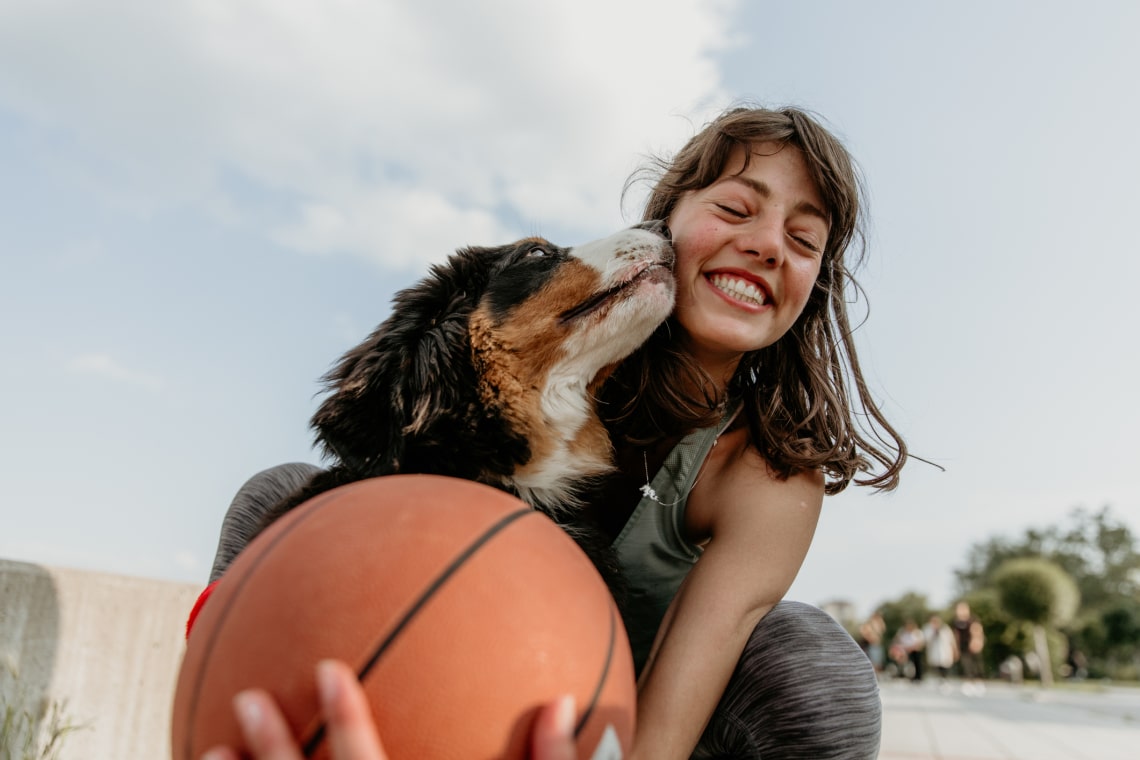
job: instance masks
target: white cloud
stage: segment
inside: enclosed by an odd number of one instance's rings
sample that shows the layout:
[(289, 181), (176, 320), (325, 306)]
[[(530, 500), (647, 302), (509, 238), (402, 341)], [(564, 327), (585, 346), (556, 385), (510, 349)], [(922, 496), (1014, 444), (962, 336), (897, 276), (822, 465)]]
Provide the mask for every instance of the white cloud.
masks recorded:
[(71, 372), (80, 374), (93, 375), (117, 382), (151, 391), (158, 391), (162, 386), (162, 380), (155, 376), (127, 368), (108, 355), (97, 353), (78, 355), (66, 363), (66, 369)]
[(368, 253), (383, 252), (383, 261), (390, 266), (416, 268), (419, 262), (439, 259), (464, 243), (505, 241), (517, 233), (498, 221), (492, 213), (480, 208), (455, 204), (439, 193), (423, 187), (401, 188), (355, 188), (334, 200), (302, 203), (297, 220), (276, 229), (273, 236), (278, 242), (300, 250), (317, 253), (340, 251)]
[(233, 214), (235, 190), (226, 180), (235, 176), (283, 204), (267, 219), (238, 207), (238, 219), (259, 224), (276, 239), (306, 251), (350, 251), (396, 266), (435, 257), (461, 243), (490, 243), (555, 226), (591, 235), (624, 223), (617, 208), (621, 184), (642, 153), (677, 145), (710, 110), (727, 102), (712, 54), (730, 44), (728, 17), (735, 0), (671, 0), (666, 11), (656, 0), (574, 0), (537, 4), (523, 0), (366, 2), (362, 0), (174, 0), (162, 3), (11, 0), (0, 9), (0, 107), (61, 133), (81, 148), (108, 196), (142, 211), (185, 202)]

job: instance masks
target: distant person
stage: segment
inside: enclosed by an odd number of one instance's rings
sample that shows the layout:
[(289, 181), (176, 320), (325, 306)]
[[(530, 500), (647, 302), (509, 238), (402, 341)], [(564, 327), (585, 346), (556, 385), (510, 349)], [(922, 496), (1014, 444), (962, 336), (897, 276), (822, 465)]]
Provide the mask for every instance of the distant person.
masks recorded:
[(868, 620), (861, 625), (859, 631), (861, 639), (868, 657), (877, 675), (883, 673), (885, 666), (885, 656), (884, 639), (886, 631), (886, 624), (881, 612), (875, 611)]
[(958, 654), (958, 663), (959, 675), (962, 680), (962, 693), (972, 696), (978, 696), (984, 693), (985, 687), (981, 680), (982, 672), (981, 654), (983, 650), (985, 639), (984, 629), (979, 619), (972, 614), (969, 604), (965, 601), (958, 601), (955, 610), (955, 616), (950, 625), (954, 633)]
[(952, 630), (944, 624), (942, 618), (938, 615), (932, 615), (923, 630), (923, 634), (926, 644), (926, 662), (940, 677), (943, 684), (947, 684), (958, 653), (955, 636)]
[(925, 639), (923, 632), (918, 626), (915, 620), (911, 618), (906, 620), (903, 627), (897, 634), (897, 642), (900, 649), (905, 653), (909, 667), (909, 676), (913, 682), (918, 683), (923, 680), (925, 665), (924, 661)]
[(1082, 680), (1088, 676), (1087, 659), (1082, 651), (1078, 648), (1070, 637), (1068, 641), (1068, 650), (1064, 667), (1065, 677), (1074, 680)]

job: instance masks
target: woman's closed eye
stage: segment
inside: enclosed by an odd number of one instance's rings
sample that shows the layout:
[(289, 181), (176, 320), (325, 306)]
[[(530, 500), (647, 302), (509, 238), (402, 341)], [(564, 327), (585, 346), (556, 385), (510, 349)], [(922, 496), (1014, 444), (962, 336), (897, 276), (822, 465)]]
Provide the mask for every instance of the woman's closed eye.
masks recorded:
[[(816, 241), (815, 233), (794, 231), (787, 234), (796, 244), (814, 254), (822, 254), (823, 244)], [(753, 214), (747, 207), (737, 203), (714, 202), (715, 208), (734, 219), (743, 220), (747, 219)]]
[(822, 247), (811, 239), (805, 236), (792, 233), (788, 234), (795, 242), (814, 253), (822, 253)]
[(748, 213), (732, 206), (719, 203), (715, 204), (717, 208), (734, 217), (742, 219), (747, 217)]

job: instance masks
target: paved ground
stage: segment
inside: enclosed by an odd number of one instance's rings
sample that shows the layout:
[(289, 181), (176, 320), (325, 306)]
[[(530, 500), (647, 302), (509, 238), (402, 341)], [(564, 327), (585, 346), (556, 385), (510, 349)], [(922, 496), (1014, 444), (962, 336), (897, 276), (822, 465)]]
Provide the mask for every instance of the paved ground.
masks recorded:
[(983, 696), (965, 696), (955, 681), (952, 686), (929, 681), (917, 686), (902, 680), (883, 681), (881, 690), (884, 709), (883, 739), (880, 760), (1140, 760), (1140, 688), (1077, 686), (1064, 685), (1046, 691), (1034, 686), (1013, 686), (1003, 683), (988, 683)]

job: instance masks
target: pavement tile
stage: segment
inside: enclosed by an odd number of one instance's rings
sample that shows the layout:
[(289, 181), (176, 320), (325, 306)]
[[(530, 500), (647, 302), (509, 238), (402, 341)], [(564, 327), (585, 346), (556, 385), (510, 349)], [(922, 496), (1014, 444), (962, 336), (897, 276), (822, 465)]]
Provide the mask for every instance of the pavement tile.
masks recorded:
[(989, 683), (983, 696), (964, 696), (956, 682), (915, 684), (898, 680), (882, 682), (881, 691), (884, 708), (883, 737), (880, 760), (1140, 760), (1140, 688), (1060, 687), (1051, 690), (1000, 683)]

